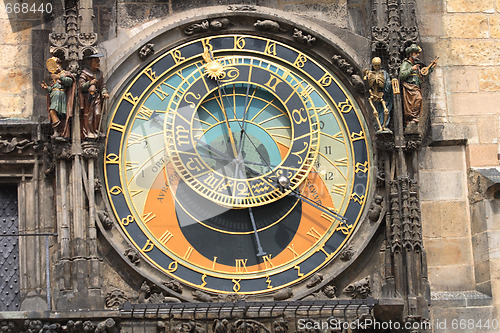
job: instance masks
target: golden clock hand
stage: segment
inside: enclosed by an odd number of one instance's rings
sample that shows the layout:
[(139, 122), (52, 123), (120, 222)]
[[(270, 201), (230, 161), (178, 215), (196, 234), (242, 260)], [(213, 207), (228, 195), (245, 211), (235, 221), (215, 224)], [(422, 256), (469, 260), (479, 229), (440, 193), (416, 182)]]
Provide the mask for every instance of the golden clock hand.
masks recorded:
[[(263, 249), (261, 245), (260, 240), (256, 226), (254, 215), (252, 209), (252, 207), (248, 207), (249, 214), (253, 230), (255, 237), (256, 240), (258, 253), (256, 255), (259, 257), (265, 256), (267, 253), (263, 251)], [(244, 160), (240, 159), (241, 158), (236, 158), (235, 163), (236, 161), (236, 166), (235, 175), (239, 175), (239, 176), (241, 180), (245, 176), (240, 167), (243, 163), (244, 168), (245, 166), (246, 168)]]
[(291, 194), (304, 202), (311, 205), (321, 211), (329, 215), (335, 219), (342, 222), (348, 222), (346, 218), (334, 211), (325, 206), (320, 203), (316, 202), (294, 189), (290, 189), (289, 186), (290, 185), (289, 181), (284, 175), (278, 178), (278, 183), (285, 189), (289, 189), (291, 192)]
[(203, 55), (203, 59), (204, 59), (206, 63), (206, 67), (207, 77), (214, 79), (216, 81), (219, 95), (219, 100), (216, 99), (222, 111), (224, 119), (228, 132), (228, 134), (232, 150), (235, 158), (238, 156), (238, 152), (236, 146), (231, 130), (227, 113), (225, 109), (224, 102), (222, 96), (222, 90), (220, 82), (220, 77), (222, 76), (212, 74), (209, 69), (207, 72), (207, 68), (217, 68), (221, 70), (219, 71), (225, 75), (223, 71), (223, 67), (221, 63), (215, 60), (211, 51), (209, 48), (205, 48)]

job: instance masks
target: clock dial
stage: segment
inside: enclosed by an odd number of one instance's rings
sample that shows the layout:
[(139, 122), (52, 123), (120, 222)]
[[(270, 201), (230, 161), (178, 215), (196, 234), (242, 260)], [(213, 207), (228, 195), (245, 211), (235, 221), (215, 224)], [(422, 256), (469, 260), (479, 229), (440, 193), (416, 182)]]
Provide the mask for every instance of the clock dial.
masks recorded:
[(104, 163), (106, 186), (111, 206), (127, 241), (138, 250), (148, 262), (162, 272), (194, 288), (223, 293), (259, 294), (299, 283), (328, 263), (349, 239), (361, 219), (371, 184), (371, 145), (359, 107), (332, 72), (309, 56), (287, 45), (266, 38), (244, 35), (221, 35), (192, 41), (167, 51), (132, 77), (115, 104), (108, 131)]

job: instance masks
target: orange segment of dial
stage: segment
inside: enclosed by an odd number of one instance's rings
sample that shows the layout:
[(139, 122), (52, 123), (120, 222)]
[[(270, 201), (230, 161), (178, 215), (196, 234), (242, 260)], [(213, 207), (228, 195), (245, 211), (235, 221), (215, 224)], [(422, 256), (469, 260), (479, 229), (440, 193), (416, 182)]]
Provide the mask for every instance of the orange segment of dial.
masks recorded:
[[(170, 178), (169, 186), (175, 191), (176, 184), (175, 175), (165, 169), (156, 179), (148, 194), (144, 210), (143, 216), (153, 213), (156, 217), (147, 221), (146, 226), (155, 238), (158, 247), (171, 253), (174, 260), (192, 264), (198, 267), (219, 273), (234, 274), (238, 273), (237, 267), (220, 264), (210, 258), (206, 258), (196, 250), (196, 246), (189, 243), (184, 236), (176, 218), (174, 197), (171, 190), (166, 192), (161, 189), (169, 182), (165, 181), (168, 173)], [(295, 235), (286, 249), (278, 254), (268, 254), (268, 258), (260, 264), (246, 267), (244, 274), (257, 273), (269, 269), (273, 269), (290, 262), (303, 255), (317, 244), (329, 229), (333, 228), (331, 219), (322, 218), (322, 212), (310, 205), (303, 203), (301, 222)], [(328, 207), (334, 207), (328, 192), (318, 173), (312, 172), (300, 187), (302, 194)], [(174, 169), (168, 164), (166, 169), (170, 169)]]

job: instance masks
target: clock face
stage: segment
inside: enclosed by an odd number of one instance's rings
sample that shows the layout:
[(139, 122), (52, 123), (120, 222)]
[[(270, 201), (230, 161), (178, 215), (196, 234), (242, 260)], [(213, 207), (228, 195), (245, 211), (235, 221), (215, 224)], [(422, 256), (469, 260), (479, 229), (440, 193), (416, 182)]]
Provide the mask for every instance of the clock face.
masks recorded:
[(108, 129), (104, 162), (106, 188), (111, 206), (127, 241), (141, 253), (145, 260), (162, 272), (194, 288), (221, 293), (260, 294), (299, 283), (330, 262), (352, 235), (362, 216), (371, 183), (371, 145), (359, 106), (330, 70), (309, 56), (289, 46), (270, 39), (247, 35), (219, 35), (187, 42), (164, 53), (131, 78), (115, 104)]

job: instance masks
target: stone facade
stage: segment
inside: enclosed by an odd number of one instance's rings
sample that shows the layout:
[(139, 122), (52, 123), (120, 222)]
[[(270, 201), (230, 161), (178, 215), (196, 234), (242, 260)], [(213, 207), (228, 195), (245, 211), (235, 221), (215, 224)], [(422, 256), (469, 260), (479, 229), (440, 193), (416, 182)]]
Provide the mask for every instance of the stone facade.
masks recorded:
[[(452, 332), (452, 321), (487, 320), (500, 319), (500, 238), (499, 179), (495, 172), (499, 167), (500, 84), (500, 0), (418, 0), (416, 14), (425, 63), (439, 55), (439, 64), (424, 88), (424, 111), (430, 121), (420, 125), (424, 144), (418, 154), (418, 176), (424, 247), (427, 253), (428, 278), (431, 286), (430, 321), (435, 332)], [(50, 24), (43, 26), (15, 19), (0, 10), (0, 51), (3, 61), (0, 67), (0, 132), (9, 142), (14, 135), (32, 142), (33, 146), (22, 148), (14, 144), (13, 152), (3, 155), (0, 170), (2, 181), (19, 184), (21, 232), (41, 233), (68, 232), (62, 238), (67, 248), (51, 239), (49, 260), (53, 263), (60, 259), (49, 283), (55, 299), (47, 305), (46, 257), (37, 252), (35, 259), (21, 254), (21, 273), (29, 277), (21, 281), (22, 311), (46, 311), (53, 305), (59, 310), (76, 309), (84, 303), (89, 310), (88, 319), (112, 332), (116, 325), (105, 317), (120, 318), (118, 307), (125, 302), (143, 303), (164, 289), (145, 291), (144, 280), (137, 270), (121, 267), (131, 254), (116, 253), (99, 232), (84, 203), (75, 205), (86, 212), (75, 220), (75, 225), (55, 225), (51, 221), (67, 219), (62, 208), (50, 208), (55, 201), (61, 202), (69, 190), (68, 199), (73, 200), (99, 184), (87, 174), (86, 184), (79, 188), (74, 164), (68, 158), (78, 156), (85, 170), (93, 169), (93, 159), (68, 146), (51, 148), (38, 142), (50, 133), (45, 107), (46, 97), (38, 82), (45, 79), (44, 62), (48, 57)], [(175, 23), (186, 23), (194, 17), (208, 17), (237, 4), (232, 1), (174, 1), (154, 2), (94, 0), (94, 27), (99, 39), (98, 45), (105, 55), (102, 68), (109, 81), (111, 94), (116, 93), (126, 76), (123, 65), (124, 59), (131, 59), (135, 66), (141, 61), (135, 55), (137, 48)], [(303, 20), (303, 26), (315, 32), (319, 31), (345, 49), (359, 69), (369, 67), (372, 16), (370, 0), (310, 1), (265, 0), (257, 3), (269, 17), (280, 14), (287, 24), (298, 18)], [(367, 293), (383, 294), (382, 278), (363, 280), (375, 263), (383, 265), (383, 237), (379, 232), (372, 245), (376, 250), (362, 256), (353, 265), (349, 281), (341, 280), (336, 290), (368, 289)], [(164, 319), (157, 322), (143, 322), (141, 331), (171, 331), (183, 325)], [(45, 251), (44, 238), (20, 240), (20, 251), (29, 252), (33, 247)], [(121, 328), (126, 332), (136, 331), (139, 321), (131, 315), (122, 321)], [(20, 313), (8, 316), (13, 320), (36, 319), (36, 314)], [(66, 327), (69, 319), (86, 319), (85, 315), (64, 313)], [(55, 184), (55, 178), (67, 173), (68, 184)], [(99, 216), (98, 228), (105, 229), (106, 218)], [(88, 239), (83, 241), (75, 234), (78, 227)], [(56, 314), (44, 317), (47, 322), (59, 320)], [(318, 287), (316, 296), (328, 292)], [(67, 300), (73, 298), (82, 302), (76, 305)], [(271, 323), (275, 318), (271, 312), (266, 319)], [(52, 24), (62, 24), (56, 16)], [(447, 319), (447, 327), (437, 325)], [(72, 241), (80, 244), (70, 250)], [(289, 321), (291, 333), (296, 330)], [(467, 331), (485, 331), (475, 328)], [(275, 332), (282, 326), (278, 322)]]

